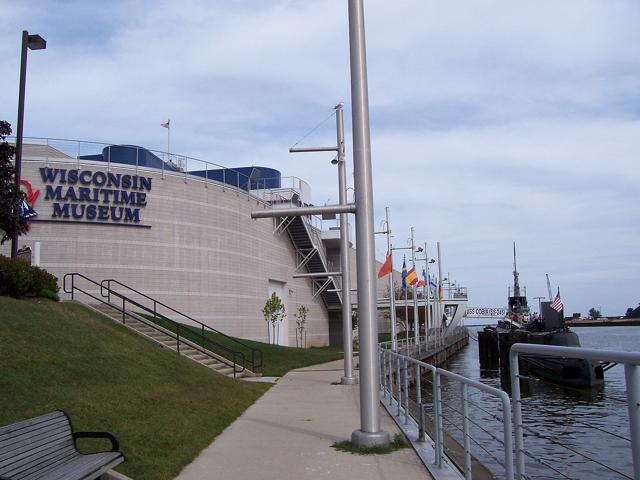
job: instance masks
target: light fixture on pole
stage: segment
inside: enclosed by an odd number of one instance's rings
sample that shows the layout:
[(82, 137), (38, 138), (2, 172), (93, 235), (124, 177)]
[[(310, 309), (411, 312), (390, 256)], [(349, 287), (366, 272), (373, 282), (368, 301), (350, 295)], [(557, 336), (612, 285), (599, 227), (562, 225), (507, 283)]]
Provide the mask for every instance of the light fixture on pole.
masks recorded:
[[(341, 380), (341, 385), (353, 385), (359, 382), (353, 371), (352, 308), (350, 288), (349, 247), (350, 243), (348, 233), (348, 219), (347, 212), (341, 212), (340, 217), (340, 250), (342, 306), (343, 341), (344, 359), (344, 375)], [(336, 151), (338, 155), (331, 160), (331, 165), (338, 165), (339, 200), (339, 204), (343, 206), (347, 205), (347, 194), (346, 163), (344, 132), (343, 104), (339, 103), (335, 108), (336, 116), (337, 145), (333, 147), (311, 147), (297, 148), (293, 147), (288, 150), (293, 153)], [(324, 219), (326, 214), (322, 214)]]
[[(18, 191), (20, 190), (23, 135), (23, 124), (25, 99), (26, 81), (27, 57), (28, 49), (35, 50), (46, 49), (46, 40), (37, 34), (31, 35), (25, 29), (22, 33), (21, 58), (19, 91), (18, 108), (18, 115), (16, 129), (15, 173), (15, 181)], [(11, 247), (11, 258), (16, 258), (18, 249), (18, 232), (17, 223), (14, 226), (13, 237)], [(15, 214), (19, 215), (19, 205), (16, 205)]]

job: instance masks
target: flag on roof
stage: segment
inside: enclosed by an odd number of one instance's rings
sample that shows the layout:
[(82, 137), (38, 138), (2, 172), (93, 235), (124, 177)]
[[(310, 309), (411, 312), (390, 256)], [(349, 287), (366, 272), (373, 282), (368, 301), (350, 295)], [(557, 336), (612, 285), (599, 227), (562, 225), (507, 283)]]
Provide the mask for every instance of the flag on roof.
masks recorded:
[(560, 312), (563, 310), (563, 304), (560, 297), (559, 288), (556, 296), (554, 300), (550, 305), (555, 311)]
[(390, 253), (387, 253), (386, 259), (385, 261), (381, 267), (377, 275), (378, 278), (382, 278), (392, 272), (392, 257)]
[(403, 258), (402, 275), (402, 289), (406, 289), (407, 287), (407, 279), (406, 260), (407, 259)]
[(406, 281), (409, 285), (416, 285), (418, 281), (418, 276), (415, 267), (412, 267), (408, 272), (407, 274)]
[(170, 119), (168, 119), (166, 123), (162, 123), (161, 126), (162, 127), (169, 129), (170, 127)]

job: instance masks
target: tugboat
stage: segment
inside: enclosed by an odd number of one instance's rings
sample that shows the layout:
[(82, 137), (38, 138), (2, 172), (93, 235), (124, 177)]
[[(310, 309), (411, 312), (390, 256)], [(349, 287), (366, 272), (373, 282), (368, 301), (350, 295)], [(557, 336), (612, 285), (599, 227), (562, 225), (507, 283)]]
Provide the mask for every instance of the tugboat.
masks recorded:
[[(554, 300), (551, 300), (551, 291), (549, 287), (549, 301), (540, 302), (540, 310), (538, 314), (531, 315), (526, 296), (521, 291), (516, 263), (516, 253), (514, 244), (514, 279), (513, 290), (509, 289), (507, 314), (503, 320), (499, 321), (496, 327), (486, 327), (478, 336), (481, 367), (499, 359), (500, 372), (506, 374), (509, 370), (509, 351), (512, 344), (521, 343), (576, 347), (581, 347), (578, 335), (564, 324), (563, 308), (559, 290)], [(574, 387), (589, 388), (604, 384), (604, 370), (602, 365), (598, 362), (579, 359), (536, 356), (521, 356), (530, 374), (545, 380)]]

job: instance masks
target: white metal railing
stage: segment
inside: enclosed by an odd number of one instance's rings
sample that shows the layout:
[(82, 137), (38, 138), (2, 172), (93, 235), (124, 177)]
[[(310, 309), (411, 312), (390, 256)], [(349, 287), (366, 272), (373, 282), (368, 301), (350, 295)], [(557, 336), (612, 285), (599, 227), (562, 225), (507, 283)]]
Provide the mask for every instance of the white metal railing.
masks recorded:
[[(466, 327), (456, 327), (450, 331), (445, 327), (443, 328), (430, 328), (426, 335), (418, 337), (417, 342), (415, 336), (404, 336), (402, 332), (398, 334), (396, 339), (397, 347), (396, 352), (413, 357), (420, 355), (424, 352), (436, 351), (437, 349), (447, 347), (469, 335)], [(393, 340), (378, 343), (380, 347), (386, 349), (393, 349)]]
[[(261, 178), (254, 179), (236, 169), (212, 162), (186, 156), (130, 145), (118, 145), (95, 142), (53, 138), (25, 137), (24, 161), (43, 161), (45, 165), (59, 163), (92, 164), (93, 161), (79, 157), (93, 155), (103, 155), (106, 148), (106, 158), (104, 162), (109, 170), (113, 164), (121, 168), (129, 168), (137, 170), (149, 169), (160, 170), (163, 175), (181, 176), (188, 180), (220, 183), (225, 187), (233, 188), (266, 203), (284, 203), (292, 201), (293, 195), (287, 191), (296, 193), (308, 202), (310, 198), (310, 188), (307, 182), (297, 177)], [(111, 160), (111, 150), (125, 147), (135, 150), (135, 162), (130, 163), (116, 162)], [(140, 152), (149, 152), (157, 159), (158, 167), (141, 166)], [(222, 179), (212, 178), (214, 170), (222, 170)], [(280, 186), (265, 188), (277, 182)], [(15, 141), (15, 137), (9, 137), (10, 141)], [(33, 153), (27, 152), (30, 146)]]
[[(543, 357), (579, 359), (604, 362), (611, 362), (624, 365), (625, 375), (626, 393), (629, 421), (631, 452), (633, 464), (633, 476), (634, 480), (640, 480), (640, 352), (625, 352), (576, 347), (565, 347), (545, 345), (522, 344), (518, 343), (512, 346), (510, 352), (510, 371), (512, 395), (514, 406), (514, 416), (517, 478), (525, 479), (525, 468), (524, 429), (522, 415), (522, 403), (520, 391), (519, 355), (533, 355), (538, 358)], [(599, 465), (603, 465), (602, 461), (598, 461)]]
[[(395, 407), (394, 418), (407, 424), (411, 416), (418, 423), (418, 441), (425, 441), (426, 430), (430, 429), (434, 447), (435, 458), (434, 467), (438, 469), (442, 468), (445, 458), (445, 435), (447, 428), (447, 416), (444, 412), (444, 407), (455, 408), (445, 404), (442, 399), (442, 381), (445, 377), (449, 383), (455, 382), (460, 385), (461, 410), (457, 412), (462, 416), (463, 473), (466, 480), (472, 479), (471, 446), (471, 424), (476, 422), (469, 416), (469, 389), (473, 389), (498, 398), (502, 406), (502, 438), (501, 442), (503, 446), (505, 479), (513, 480), (513, 447), (511, 411), (511, 403), (508, 395), (503, 391), (426, 363), (406, 355), (392, 351), (380, 345), (378, 350), (380, 358), (380, 389), (382, 400), (388, 402), (389, 408)], [(431, 383), (431, 401), (424, 401), (422, 384), (425, 382)], [(414, 383), (413, 399), (410, 387), (411, 379)], [(427, 419), (427, 410), (431, 411), (431, 423)]]

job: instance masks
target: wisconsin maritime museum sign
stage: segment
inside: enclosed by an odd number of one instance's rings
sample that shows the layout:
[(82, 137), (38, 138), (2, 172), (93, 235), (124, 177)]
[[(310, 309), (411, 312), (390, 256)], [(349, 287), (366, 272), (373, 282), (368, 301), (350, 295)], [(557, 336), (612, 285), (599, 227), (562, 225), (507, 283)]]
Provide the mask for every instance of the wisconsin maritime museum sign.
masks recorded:
[(40, 168), (41, 179), (45, 186), (44, 200), (51, 202), (51, 221), (93, 223), (104, 225), (118, 225), (150, 228), (150, 226), (141, 224), (141, 211), (147, 204), (147, 194), (152, 188), (152, 178), (133, 175), (99, 171)]

